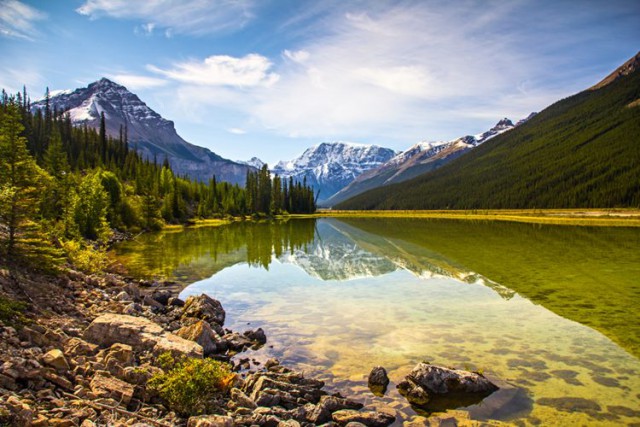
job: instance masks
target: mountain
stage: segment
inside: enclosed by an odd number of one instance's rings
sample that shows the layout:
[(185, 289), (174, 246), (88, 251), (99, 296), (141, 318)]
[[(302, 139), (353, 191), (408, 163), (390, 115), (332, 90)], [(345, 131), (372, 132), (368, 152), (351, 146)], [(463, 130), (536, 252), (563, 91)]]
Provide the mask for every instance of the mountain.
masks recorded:
[(399, 184), (395, 184), (368, 191), (337, 205), (341, 209), (469, 209), (492, 208), (555, 208), (640, 206), (640, 72), (627, 64), (639, 62), (637, 56), (617, 70), (594, 87), (555, 103), (513, 130), (497, 136), (436, 170)]
[(262, 160), (256, 157), (252, 157), (252, 158), (246, 161), (239, 160), (235, 162), (237, 163), (247, 165), (253, 167), (257, 169), (261, 169), (265, 164)]
[[(149, 107), (134, 94), (124, 87), (104, 78), (85, 87), (71, 91), (52, 92), (50, 99), (50, 107), (60, 112), (68, 112), (73, 124), (77, 126), (85, 125), (99, 130), (101, 113), (104, 111), (107, 134), (115, 138), (119, 137), (121, 129), (126, 128), (130, 147), (135, 148), (147, 159), (155, 158), (161, 163), (166, 156), (176, 174), (185, 174), (195, 179), (206, 180), (215, 175), (218, 180), (234, 183), (243, 183), (249, 167), (223, 158), (207, 149), (189, 143), (179, 136), (175, 129), (173, 122), (165, 119)], [(44, 109), (46, 100), (41, 100), (32, 104), (32, 109)]]
[[(433, 142), (420, 142), (407, 149), (380, 166), (361, 174), (354, 180), (323, 203), (326, 206), (332, 206), (371, 189), (407, 180), (436, 169), (451, 161), (471, 149), (498, 135), (514, 128), (514, 124), (505, 117), (489, 130), (481, 134), (464, 136), (451, 141)], [(532, 113), (529, 117), (518, 122), (519, 126), (536, 113)]]
[(324, 142), (307, 149), (301, 156), (290, 161), (281, 161), (272, 169), (272, 173), (277, 174), (286, 179), (290, 177), (301, 182), (306, 179), (308, 185), (312, 185), (319, 196), (319, 203), (327, 199), (352, 181), (361, 174), (369, 170), (377, 167), (388, 161), (397, 154), (394, 150), (377, 146), (345, 142)]

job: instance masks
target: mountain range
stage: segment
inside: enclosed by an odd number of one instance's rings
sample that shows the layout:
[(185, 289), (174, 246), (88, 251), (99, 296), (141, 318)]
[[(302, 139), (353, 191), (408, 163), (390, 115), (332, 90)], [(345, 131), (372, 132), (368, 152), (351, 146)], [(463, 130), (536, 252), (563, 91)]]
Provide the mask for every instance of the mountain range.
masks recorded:
[(375, 188), (336, 205), (340, 209), (473, 209), (496, 208), (596, 208), (640, 206), (640, 71), (640, 52), (599, 83), (584, 91), (555, 103), (514, 129), (496, 136), (489, 141), (437, 169), (401, 183)]
[[(326, 206), (332, 206), (366, 191), (375, 188), (401, 182), (438, 168), (488, 140), (515, 127), (511, 120), (504, 118), (489, 130), (477, 135), (468, 135), (449, 141), (430, 142), (424, 141), (416, 144), (405, 150), (378, 167), (367, 171), (358, 176), (342, 189), (322, 203)], [(518, 126), (536, 114), (532, 113), (529, 117), (518, 122)]]
[(289, 161), (280, 161), (271, 171), (286, 179), (293, 178), (296, 182), (306, 180), (307, 184), (313, 186), (320, 204), (343, 188), (363, 173), (380, 166), (395, 156), (397, 152), (391, 149), (377, 146), (345, 142), (324, 142), (307, 149), (298, 157)]
[[(173, 122), (165, 119), (149, 107), (135, 95), (122, 86), (107, 79), (103, 78), (85, 87), (70, 91), (59, 91), (49, 98), (50, 109), (70, 114), (71, 122), (76, 126), (86, 125), (91, 128), (100, 129), (101, 114), (104, 113), (107, 134), (115, 138), (119, 137), (121, 131), (126, 130), (130, 147), (134, 148), (146, 158), (160, 162), (167, 158), (174, 172), (199, 180), (209, 180), (214, 174), (218, 180), (244, 184), (247, 170), (254, 170), (253, 166), (228, 160), (205, 148), (188, 143), (177, 133)], [(45, 109), (46, 99), (32, 103), (32, 110)]]

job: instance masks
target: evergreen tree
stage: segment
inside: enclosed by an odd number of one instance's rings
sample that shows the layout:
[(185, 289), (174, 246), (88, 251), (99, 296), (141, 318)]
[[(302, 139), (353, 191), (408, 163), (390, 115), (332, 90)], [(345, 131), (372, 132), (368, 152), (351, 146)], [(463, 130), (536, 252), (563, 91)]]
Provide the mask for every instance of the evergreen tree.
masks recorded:
[(25, 129), (21, 122), (21, 115), (18, 107), (12, 100), (3, 106), (0, 121), (0, 220), (8, 227), (8, 238), (6, 244), (6, 254), (12, 255), (21, 230), (30, 220), (34, 219), (37, 212), (39, 197), (39, 185), (45, 177), (44, 173), (38, 166), (27, 150), (26, 139), (20, 133)]

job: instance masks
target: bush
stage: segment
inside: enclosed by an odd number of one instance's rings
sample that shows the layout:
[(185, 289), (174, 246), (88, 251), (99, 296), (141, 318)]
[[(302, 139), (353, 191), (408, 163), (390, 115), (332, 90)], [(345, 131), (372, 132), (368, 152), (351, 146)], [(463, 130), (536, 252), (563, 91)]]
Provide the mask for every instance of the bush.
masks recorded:
[(168, 356), (162, 355), (159, 360), (163, 366), (174, 366), (165, 372), (153, 376), (148, 383), (150, 389), (156, 391), (167, 404), (169, 408), (182, 415), (188, 416), (206, 413), (212, 408), (213, 399), (217, 394), (226, 393), (235, 377), (231, 370), (229, 365), (212, 359), (189, 359), (176, 363)]
[(76, 240), (61, 241), (64, 252), (71, 263), (78, 269), (86, 273), (95, 273), (103, 271), (107, 264), (107, 255), (105, 250), (101, 247), (95, 248), (90, 245), (86, 246)]
[(0, 320), (8, 324), (16, 326), (25, 322), (26, 318), (24, 317), (23, 313), (26, 308), (26, 304), (23, 302), (17, 301), (0, 296)]

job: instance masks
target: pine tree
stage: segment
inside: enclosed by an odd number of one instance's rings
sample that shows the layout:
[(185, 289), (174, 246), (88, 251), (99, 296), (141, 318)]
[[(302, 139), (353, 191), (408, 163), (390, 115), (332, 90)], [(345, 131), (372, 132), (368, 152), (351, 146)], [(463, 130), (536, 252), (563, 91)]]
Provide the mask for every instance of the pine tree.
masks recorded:
[(6, 244), (6, 251), (8, 255), (13, 255), (18, 238), (23, 228), (27, 226), (30, 219), (34, 218), (38, 208), (39, 194), (40, 190), (38, 186), (45, 177), (45, 173), (39, 168), (27, 150), (26, 139), (21, 134), (24, 128), (21, 122), (21, 116), (18, 106), (11, 100), (4, 107), (0, 120), (0, 172), (0, 221), (5, 224), (8, 230), (8, 236)]

